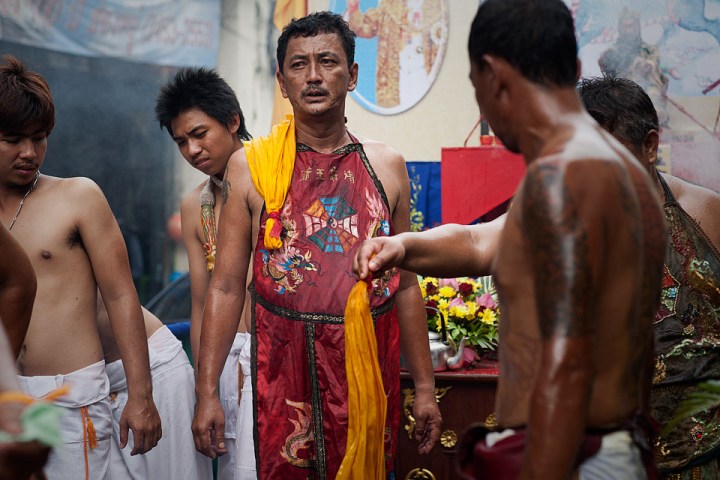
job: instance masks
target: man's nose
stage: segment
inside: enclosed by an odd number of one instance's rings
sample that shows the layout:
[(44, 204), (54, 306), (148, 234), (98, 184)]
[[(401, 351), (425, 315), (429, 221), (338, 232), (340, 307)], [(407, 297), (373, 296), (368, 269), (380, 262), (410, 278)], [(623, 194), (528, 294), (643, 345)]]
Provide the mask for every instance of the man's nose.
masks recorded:
[(322, 78), (320, 72), (320, 65), (316, 62), (310, 62), (308, 70), (308, 74), (307, 83), (322, 83)]
[(189, 139), (187, 143), (188, 147), (188, 151), (189, 155), (194, 156), (201, 152), (202, 150), (202, 146), (199, 140), (193, 139)]
[(31, 138), (26, 138), (20, 141), (20, 154), (21, 158), (34, 159), (37, 157), (36, 145)]

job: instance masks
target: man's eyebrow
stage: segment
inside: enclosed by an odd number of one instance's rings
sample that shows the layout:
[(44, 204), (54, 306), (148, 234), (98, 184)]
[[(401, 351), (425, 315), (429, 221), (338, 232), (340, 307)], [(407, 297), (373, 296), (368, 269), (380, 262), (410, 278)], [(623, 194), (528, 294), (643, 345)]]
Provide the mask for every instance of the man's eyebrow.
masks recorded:
[[(197, 132), (199, 130), (207, 128), (208, 127), (204, 124), (200, 124), (191, 129), (188, 133), (188, 136), (193, 134)], [(181, 140), (185, 137), (182, 135), (173, 135), (173, 140), (178, 141), (176, 140)]]

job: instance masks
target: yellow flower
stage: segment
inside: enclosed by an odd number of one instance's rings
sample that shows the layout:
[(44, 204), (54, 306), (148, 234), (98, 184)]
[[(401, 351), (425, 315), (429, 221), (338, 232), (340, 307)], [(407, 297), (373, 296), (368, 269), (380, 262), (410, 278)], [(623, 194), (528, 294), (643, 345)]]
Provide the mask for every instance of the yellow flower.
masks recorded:
[(456, 295), (456, 291), (450, 286), (444, 286), (439, 289), (439, 295), (444, 298), (454, 298)]
[(449, 302), (447, 299), (443, 298), (439, 298), (438, 301), (438, 308), (439, 310), (447, 315), (447, 314), (449, 307)]
[(467, 308), (467, 312), (465, 318), (468, 320), (472, 320), (476, 315), (478, 308), (478, 304), (474, 302), (470, 302), (466, 304)]
[(496, 314), (493, 310), (489, 309), (486, 308), (482, 313), (483, 314), (479, 317), (482, 322), (486, 324), (491, 324), (489, 325), (496, 323), (497, 319), (497, 315)]
[(436, 294), (428, 297), (428, 300), (432, 300), (439, 304), (441, 300), (439, 295), (437, 294)]
[(468, 311), (467, 307), (458, 306), (454, 306), (449, 309), (449, 313), (450, 317), (460, 318), (461, 319), (466, 318)]
[(427, 294), (425, 286), (421, 283), (420, 286), (421, 296), (424, 298), (426, 298)]

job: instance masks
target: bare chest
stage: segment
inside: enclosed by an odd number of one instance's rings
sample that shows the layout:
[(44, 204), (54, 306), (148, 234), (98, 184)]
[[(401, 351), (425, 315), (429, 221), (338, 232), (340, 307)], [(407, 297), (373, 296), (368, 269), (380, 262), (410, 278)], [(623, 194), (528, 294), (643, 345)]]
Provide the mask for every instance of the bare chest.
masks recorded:
[(36, 274), (40, 274), (43, 270), (53, 268), (65, 268), (68, 264), (77, 265), (88, 262), (87, 255), (79, 227), (73, 215), (69, 213), (63, 202), (49, 202), (43, 198), (29, 199), (17, 218), (11, 232), (24, 249), (36, 270)]

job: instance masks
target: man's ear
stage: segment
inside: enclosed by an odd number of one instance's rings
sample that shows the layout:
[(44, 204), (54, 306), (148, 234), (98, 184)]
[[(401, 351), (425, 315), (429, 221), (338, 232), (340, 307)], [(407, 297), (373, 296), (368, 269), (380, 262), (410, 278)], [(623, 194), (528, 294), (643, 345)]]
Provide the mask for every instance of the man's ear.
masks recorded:
[(276, 68), (276, 77), (282, 96), (287, 99), (288, 97), (285, 86), (284, 77), (282, 73), (280, 72), (279, 68)]
[(357, 63), (353, 63), (349, 70), (350, 78), (349, 77), (348, 91), (353, 91), (356, 87), (358, 78), (359, 66)]
[(482, 58), (484, 63), (483, 67), (487, 76), (489, 89), (492, 98), (497, 98), (501, 87), (499, 83), (498, 72), (501, 68), (501, 62), (498, 58), (488, 54), (484, 54)]
[(236, 112), (233, 114), (231, 122), (227, 126), (229, 132), (234, 135), (236, 134), (240, 127), (240, 119), (239, 114)]
[(643, 153), (647, 160), (649, 164), (654, 165), (657, 160), (658, 149), (659, 143), (659, 133), (653, 129), (648, 132), (643, 143)]

